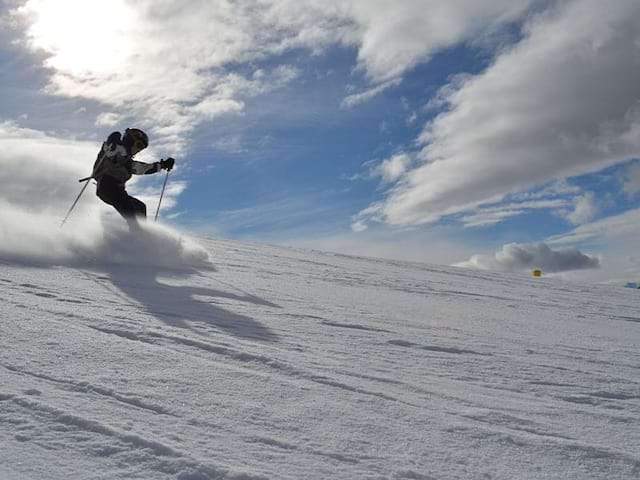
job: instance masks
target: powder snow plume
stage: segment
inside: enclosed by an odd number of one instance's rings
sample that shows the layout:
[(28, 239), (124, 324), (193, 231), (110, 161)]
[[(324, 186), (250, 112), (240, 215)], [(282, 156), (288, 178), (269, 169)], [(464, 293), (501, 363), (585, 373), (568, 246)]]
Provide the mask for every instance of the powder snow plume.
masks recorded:
[(208, 253), (192, 240), (173, 230), (168, 227), (155, 224), (146, 224), (140, 233), (132, 234), (122, 219), (109, 216), (100, 216), (82, 217), (80, 221), (72, 221), (60, 228), (61, 218), (44, 213), (34, 213), (0, 202), (0, 257), (4, 260), (23, 264), (46, 265), (55, 265), (120, 264), (146, 266), (161, 266), (167, 268), (209, 268)]

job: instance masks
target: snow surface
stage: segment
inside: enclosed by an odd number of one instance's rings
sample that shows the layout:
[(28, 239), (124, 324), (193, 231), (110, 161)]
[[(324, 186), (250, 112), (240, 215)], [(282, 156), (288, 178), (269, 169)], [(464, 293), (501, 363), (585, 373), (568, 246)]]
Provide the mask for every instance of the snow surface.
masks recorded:
[(137, 238), (121, 230), (77, 242), (50, 229), (51, 247), (34, 256), (33, 249), (0, 245), (0, 480), (45, 479), (245, 479), (640, 479), (640, 292), (620, 287), (574, 284), (558, 280), (362, 258), (204, 238), (189, 242), (168, 229), (152, 228)]

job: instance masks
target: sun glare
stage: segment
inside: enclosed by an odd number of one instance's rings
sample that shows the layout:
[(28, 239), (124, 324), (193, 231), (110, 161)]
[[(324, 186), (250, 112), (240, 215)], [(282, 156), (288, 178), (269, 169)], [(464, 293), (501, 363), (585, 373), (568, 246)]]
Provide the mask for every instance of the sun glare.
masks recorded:
[(95, 74), (103, 74), (111, 72), (122, 66), (126, 57), (129, 53), (130, 36), (134, 26), (134, 13), (124, 0), (30, 0), (20, 10), (31, 22), (28, 33), (33, 46), (48, 52), (52, 56), (45, 62), (48, 66), (72, 75)]

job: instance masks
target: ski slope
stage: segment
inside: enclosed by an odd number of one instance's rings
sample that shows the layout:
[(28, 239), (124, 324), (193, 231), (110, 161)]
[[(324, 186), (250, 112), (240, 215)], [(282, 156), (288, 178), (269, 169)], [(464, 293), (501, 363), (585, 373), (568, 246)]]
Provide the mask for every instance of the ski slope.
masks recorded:
[(170, 232), (150, 231), (145, 239), (130, 238), (123, 231), (101, 243), (85, 244), (46, 259), (0, 251), (0, 480), (137, 479), (165, 480), (252, 479), (640, 479), (640, 292), (613, 286), (573, 284), (558, 280), (362, 258), (204, 238), (188, 243)]

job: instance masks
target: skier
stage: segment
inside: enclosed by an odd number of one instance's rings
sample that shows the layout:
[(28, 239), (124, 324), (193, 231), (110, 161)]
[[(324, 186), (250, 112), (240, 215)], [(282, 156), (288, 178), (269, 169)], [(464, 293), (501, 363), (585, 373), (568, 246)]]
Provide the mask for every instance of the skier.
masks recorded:
[(146, 205), (141, 201), (129, 195), (125, 189), (125, 183), (131, 178), (133, 174), (140, 175), (157, 173), (162, 169), (169, 171), (173, 168), (175, 161), (172, 157), (150, 164), (133, 160), (134, 156), (148, 146), (149, 142), (146, 133), (136, 128), (128, 128), (122, 136), (119, 131), (110, 134), (99, 153), (95, 163), (92, 177), (97, 181), (97, 195), (101, 200), (115, 208), (128, 223), (130, 228), (140, 230), (138, 219), (146, 219)]

